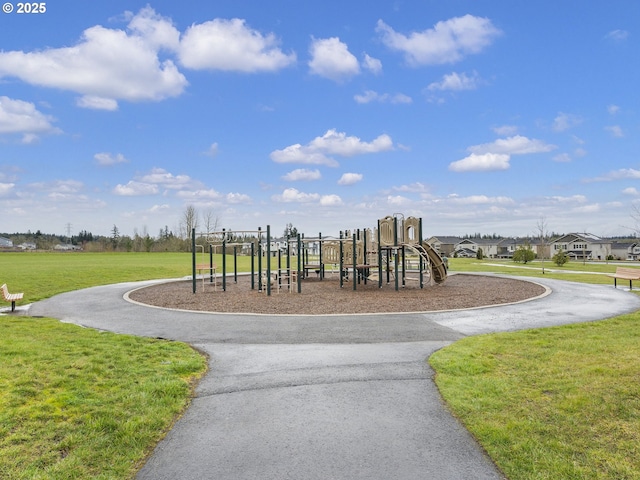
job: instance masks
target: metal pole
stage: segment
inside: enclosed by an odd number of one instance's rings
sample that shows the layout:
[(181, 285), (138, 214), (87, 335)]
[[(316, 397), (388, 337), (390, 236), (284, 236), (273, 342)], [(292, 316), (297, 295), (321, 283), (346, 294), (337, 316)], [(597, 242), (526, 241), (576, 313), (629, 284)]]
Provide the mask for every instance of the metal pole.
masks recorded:
[(270, 244), (271, 242), (270, 225), (267, 225), (267, 268), (266, 266), (267, 272), (267, 281), (266, 279), (267, 285), (266, 284), (267, 291), (267, 295), (270, 296), (271, 294), (271, 249)]
[(222, 281), (223, 291), (227, 292), (226, 291), (226, 237), (225, 228), (221, 231), (223, 232), (222, 247)]
[(237, 246), (234, 245), (234, 283), (238, 284), (237, 283)]
[(251, 241), (251, 246), (250, 250), (251, 254), (251, 290), (255, 290), (255, 277), (254, 279), (255, 271), (255, 243)]
[(340, 288), (343, 288), (343, 244), (342, 240), (343, 238), (343, 234), (341, 230), (340, 234), (339, 251), (340, 261), (339, 266), (340, 274), (339, 272), (340, 284)]
[(352, 245), (353, 261), (353, 290), (355, 291), (357, 287), (356, 286), (358, 280), (357, 277), (358, 277), (357, 272), (357, 253), (356, 240), (356, 236), (355, 232), (352, 236), (353, 246)]
[(258, 286), (259, 291), (262, 291), (263, 287), (262, 282), (262, 247), (260, 227), (259, 226), (258, 245)]
[(197, 289), (196, 280), (196, 245), (195, 228), (193, 228), (191, 234), (191, 240), (192, 262), (192, 293), (195, 294)]
[(210, 243), (209, 246), (209, 255), (210, 265), (209, 263), (210, 269), (210, 283), (213, 283), (213, 247)]
[(301, 289), (302, 281), (301, 274), (302, 266), (301, 262), (302, 244), (301, 237), (299, 233), (297, 238), (298, 244), (297, 270), (297, 276), (296, 274), (297, 284), (297, 292), (301, 294)]

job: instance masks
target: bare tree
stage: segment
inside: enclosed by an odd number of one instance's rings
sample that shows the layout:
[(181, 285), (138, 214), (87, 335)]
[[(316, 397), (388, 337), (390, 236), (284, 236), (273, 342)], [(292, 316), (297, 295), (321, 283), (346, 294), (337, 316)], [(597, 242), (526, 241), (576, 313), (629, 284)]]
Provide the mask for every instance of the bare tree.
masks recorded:
[(220, 220), (219, 216), (217, 215), (213, 209), (209, 208), (203, 213), (204, 225), (207, 232), (208, 233), (214, 232), (218, 231)]
[(545, 274), (544, 266), (544, 262), (546, 250), (547, 243), (548, 231), (547, 223), (545, 217), (540, 217), (537, 223), (537, 229), (539, 236), (540, 240), (540, 244), (542, 252), (542, 273)]
[(190, 236), (193, 229), (198, 229), (198, 212), (196, 208), (192, 205), (188, 205), (185, 209), (182, 216), (181, 227), (183, 234), (183, 238), (188, 239)]

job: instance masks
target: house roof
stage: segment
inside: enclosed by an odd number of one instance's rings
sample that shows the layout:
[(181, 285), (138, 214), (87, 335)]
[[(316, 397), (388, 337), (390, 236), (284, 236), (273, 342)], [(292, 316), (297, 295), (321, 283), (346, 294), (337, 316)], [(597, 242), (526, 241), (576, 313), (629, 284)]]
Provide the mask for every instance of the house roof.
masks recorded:
[(610, 243), (610, 242), (601, 238), (596, 235), (588, 233), (569, 233), (549, 242), (551, 243), (566, 242), (577, 241), (575, 240), (583, 241), (589, 243)]

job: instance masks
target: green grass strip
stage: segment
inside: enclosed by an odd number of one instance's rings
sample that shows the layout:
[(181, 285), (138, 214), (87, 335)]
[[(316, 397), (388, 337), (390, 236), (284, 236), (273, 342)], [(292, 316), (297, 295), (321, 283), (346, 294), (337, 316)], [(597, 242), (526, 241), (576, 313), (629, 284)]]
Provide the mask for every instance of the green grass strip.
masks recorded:
[(195, 382), (206, 370), (206, 359), (193, 349), (182, 343), (120, 335), (83, 328), (50, 319), (0, 316), (0, 479), (118, 479), (131, 478), (144, 459), (187, 405)]
[(434, 354), (429, 361), (437, 373), (436, 382), (446, 402), (510, 479), (640, 479), (640, 312), (604, 321), (511, 333), (487, 335), (466, 338)]

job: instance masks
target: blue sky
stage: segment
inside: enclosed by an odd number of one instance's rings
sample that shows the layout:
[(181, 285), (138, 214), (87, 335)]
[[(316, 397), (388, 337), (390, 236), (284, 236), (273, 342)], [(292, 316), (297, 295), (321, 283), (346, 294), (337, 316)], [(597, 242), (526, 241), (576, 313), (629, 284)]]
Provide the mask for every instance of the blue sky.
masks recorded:
[(219, 217), (221, 227), (249, 231), (269, 224), (279, 233), (288, 222), (309, 235), (373, 226), (378, 218), (396, 213), (423, 217), (425, 236), (474, 234), (535, 235), (541, 218), (555, 232), (585, 231), (604, 236), (630, 233), (632, 207), (640, 203), (640, 47), (640, 2), (521, 1), (270, 1), (92, 1), (65, 0), (45, 3), (45, 13), (9, 13), (0, 13), (0, 232), (39, 231), (63, 234), (70, 223), (73, 234), (83, 230), (109, 235), (115, 224), (123, 235), (147, 232), (153, 236), (166, 226), (178, 234), (186, 205)]

